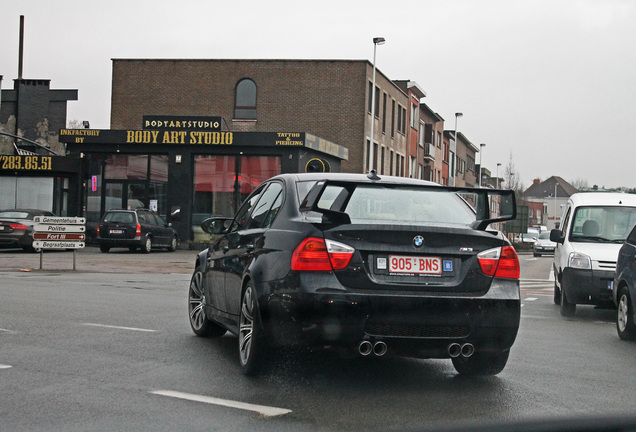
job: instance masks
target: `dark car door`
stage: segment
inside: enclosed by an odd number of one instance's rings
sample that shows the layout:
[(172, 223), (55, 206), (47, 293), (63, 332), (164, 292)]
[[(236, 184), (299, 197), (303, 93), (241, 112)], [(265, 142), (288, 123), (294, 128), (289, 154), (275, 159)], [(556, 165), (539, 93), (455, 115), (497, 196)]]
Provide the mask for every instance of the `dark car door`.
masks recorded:
[(237, 215), (234, 230), (227, 235), (228, 249), (223, 261), (225, 268), (225, 299), (228, 313), (236, 318), (239, 314), (244, 274), (255, 259), (267, 251), (264, 241), (264, 235), (273, 221), (283, 201), (281, 182), (271, 182), (255, 199), (248, 200), (247, 205)]
[(237, 244), (236, 240), (237, 236), (236, 231), (246, 220), (265, 187), (261, 187), (254, 191), (246, 200), (239, 209), (228, 232), (220, 238), (209, 248), (208, 263), (205, 274), (205, 291), (207, 302), (215, 311), (221, 317), (227, 319), (227, 305), (225, 293), (225, 287), (226, 273), (236, 264), (234, 260), (236, 253), (235, 249)]
[(153, 224), (153, 229), (155, 233), (155, 244), (163, 246), (169, 246), (172, 238), (172, 228), (168, 226), (163, 218), (157, 214), (153, 213), (148, 213), (147, 215)]

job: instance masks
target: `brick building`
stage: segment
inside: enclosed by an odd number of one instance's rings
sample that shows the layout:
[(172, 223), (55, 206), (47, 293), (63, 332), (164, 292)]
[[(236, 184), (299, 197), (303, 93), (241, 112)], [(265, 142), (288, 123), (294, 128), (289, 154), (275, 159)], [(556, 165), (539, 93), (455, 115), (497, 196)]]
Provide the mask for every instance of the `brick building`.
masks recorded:
[[(380, 72), (376, 71), (375, 108), (371, 108), (372, 64), (365, 60), (156, 60), (114, 59), (113, 66), (111, 129), (135, 128), (141, 123), (143, 115), (153, 114), (168, 115), (212, 115), (222, 117), (228, 130), (245, 132), (306, 131), (349, 149), (349, 159), (342, 162), (342, 172), (367, 172), (371, 122), (374, 118), (375, 167), (379, 173), (402, 174), (405, 170), (408, 97), (398, 86)], [(248, 100), (237, 100), (245, 95)]]
[(70, 209), (77, 208), (79, 195), (72, 193), (80, 188), (80, 162), (66, 157), (65, 146), (59, 140), (59, 131), (66, 126), (67, 101), (77, 100), (78, 90), (56, 90), (50, 88), (50, 79), (29, 79), (19, 78), (14, 80), (13, 89), (1, 90), (0, 99), (0, 209), (13, 208), (38, 208), (54, 212), (59, 215), (67, 215)]

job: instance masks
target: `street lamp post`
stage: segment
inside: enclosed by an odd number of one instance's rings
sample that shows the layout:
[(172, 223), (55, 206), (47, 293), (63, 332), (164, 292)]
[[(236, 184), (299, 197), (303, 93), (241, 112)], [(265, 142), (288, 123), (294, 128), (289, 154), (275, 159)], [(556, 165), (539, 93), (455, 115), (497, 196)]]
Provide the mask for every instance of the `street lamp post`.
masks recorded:
[(373, 168), (374, 139), (375, 106), (375, 87), (376, 77), (376, 51), (377, 45), (381, 45), (385, 43), (385, 39), (381, 37), (374, 37), (373, 40), (374, 47), (373, 62), (373, 71), (371, 95), (371, 120), (370, 141), (369, 150), (368, 171), (370, 172)]
[(449, 180), (452, 179), (451, 186), (455, 186), (456, 168), (456, 158), (457, 144), (458, 118), (463, 116), (463, 113), (459, 112), (455, 114), (455, 121), (454, 138), (454, 142), (452, 148), (452, 160), (448, 161), (451, 163), (451, 172), (449, 176)]
[(481, 143), (480, 146), (480, 163), (478, 184), (481, 189), (482, 186), (482, 161), (483, 149), (486, 145), (485, 143)]

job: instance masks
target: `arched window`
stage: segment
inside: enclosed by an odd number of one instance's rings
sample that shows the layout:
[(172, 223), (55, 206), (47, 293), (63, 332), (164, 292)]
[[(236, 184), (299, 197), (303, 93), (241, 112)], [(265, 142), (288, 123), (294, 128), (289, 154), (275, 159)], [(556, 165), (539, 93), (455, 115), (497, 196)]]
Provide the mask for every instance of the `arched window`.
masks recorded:
[(250, 79), (243, 79), (236, 84), (234, 119), (256, 119), (256, 84)]

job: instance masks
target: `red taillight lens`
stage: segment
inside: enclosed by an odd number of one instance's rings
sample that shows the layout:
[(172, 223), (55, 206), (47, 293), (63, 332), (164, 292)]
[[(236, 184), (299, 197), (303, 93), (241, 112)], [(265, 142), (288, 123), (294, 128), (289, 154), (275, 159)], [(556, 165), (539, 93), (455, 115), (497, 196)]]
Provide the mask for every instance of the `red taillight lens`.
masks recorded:
[(136, 237), (140, 237), (141, 235), (141, 226), (138, 222), (136, 229), (135, 237), (136, 235)]
[(25, 225), (21, 224), (10, 224), (10, 227), (14, 230), (25, 230), (28, 228)]
[(517, 254), (514, 248), (510, 246), (504, 246), (506, 247), (486, 250), (478, 254), (478, 260), (482, 270), (486, 275), (501, 278), (519, 279), (520, 274), (520, 268)]
[(97, 224), (97, 227), (96, 232), (97, 236), (100, 236), (100, 224)]
[(343, 269), (348, 265), (354, 253), (354, 249), (347, 245), (329, 240), (325, 240), (318, 238), (305, 238), (293, 252), (291, 263), (291, 269), (299, 271), (327, 271)]

